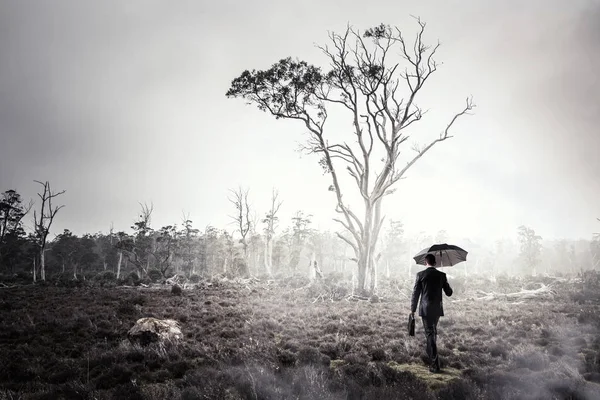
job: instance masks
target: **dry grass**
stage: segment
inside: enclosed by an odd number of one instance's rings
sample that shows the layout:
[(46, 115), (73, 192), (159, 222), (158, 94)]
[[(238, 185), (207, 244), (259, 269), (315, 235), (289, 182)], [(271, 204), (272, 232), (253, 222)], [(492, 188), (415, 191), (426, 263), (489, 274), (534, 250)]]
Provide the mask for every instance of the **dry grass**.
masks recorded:
[[(391, 286), (382, 289), (379, 301), (347, 301), (340, 295), (343, 285), (297, 283), (293, 288), (289, 280), (271, 284), (201, 283), (195, 288), (173, 295), (168, 287), (160, 289), (78, 287), (68, 288), (50, 286), (3, 289), (0, 295), (0, 398), (57, 399), (61, 398), (196, 399), (350, 399), (443, 398), (486, 399), (599, 398), (593, 393), (600, 393), (600, 301), (581, 301), (581, 283), (563, 283), (554, 286), (556, 296), (540, 301), (530, 299), (520, 304), (499, 300), (486, 302), (467, 300), (478, 287), (472, 284), (445, 303), (446, 316), (439, 322), (439, 349), (445, 373), (432, 376), (425, 366), (423, 329), (418, 323), (416, 337), (408, 337), (404, 329), (409, 306), (406, 294)], [(173, 318), (181, 323), (184, 339), (178, 344), (142, 347), (130, 344), (125, 335), (138, 317)], [(478, 283), (487, 289), (516, 291), (527, 283), (511, 280), (507, 283)], [(587, 279), (585, 291), (600, 290)]]

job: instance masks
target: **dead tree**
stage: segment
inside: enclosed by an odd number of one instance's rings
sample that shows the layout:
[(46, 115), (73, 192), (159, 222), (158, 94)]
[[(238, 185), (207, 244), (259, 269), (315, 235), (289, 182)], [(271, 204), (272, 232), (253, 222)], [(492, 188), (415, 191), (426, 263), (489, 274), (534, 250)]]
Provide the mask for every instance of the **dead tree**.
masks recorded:
[[(324, 74), (318, 67), (290, 58), (282, 59), (268, 70), (258, 71), (245, 71), (233, 81), (226, 95), (245, 99), (277, 118), (301, 121), (307, 130), (308, 140), (305, 150), (320, 157), (319, 164), (331, 178), (330, 190), (335, 194), (336, 208), (339, 218), (334, 218), (346, 231), (337, 235), (352, 247), (357, 258), (359, 290), (367, 291), (366, 274), (374, 262), (375, 251), (384, 217), (382, 213), (382, 199), (394, 191), (393, 187), (417, 161), (435, 145), (452, 137), (450, 133), (456, 121), (475, 107), (470, 97), (460, 111), (454, 115), (437, 136), (422, 146), (414, 145), (413, 149), (416, 153), (401, 163), (400, 157), (409, 138), (408, 128), (419, 121), (426, 112), (416, 103), (422, 88), (439, 66), (433, 58), (439, 46), (427, 46), (422, 39), (426, 24), (417, 19), (419, 29), (413, 43), (408, 42), (400, 30), (383, 24), (361, 33), (349, 26), (343, 34), (329, 33), (331, 45), (319, 47), (330, 63), (330, 70)], [(334, 138), (326, 128), (327, 117), (336, 106), (345, 111), (352, 127), (346, 138)], [(351, 208), (343, 196), (349, 189), (340, 174), (343, 170), (349, 174), (351, 185), (362, 200), (362, 214)], [(400, 60), (394, 59), (395, 53), (400, 55)], [(404, 86), (407, 95), (400, 94)]]
[[(37, 193), (41, 200), (41, 204), (39, 214), (34, 209), (34, 226), (39, 263), (38, 263), (40, 270), (40, 277), (44, 282), (46, 278), (45, 267), (45, 253), (47, 242), (47, 238), (52, 224), (57, 213), (64, 205), (52, 207), (52, 199), (66, 192), (65, 190), (55, 193), (52, 192), (49, 181), (44, 182), (36, 181), (35, 182), (43, 186), (43, 193)], [(34, 267), (33, 281), (35, 282), (37, 278), (36, 273), (36, 268)]]
[(275, 230), (278, 219), (277, 214), (283, 202), (278, 200), (279, 194), (277, 190), (273, 188), (272, 192), (270, 209), (262, 221), (266, 226), (264, 230), (265, 234), (265, 248), (264, 261), (266, 273), (272, 276), (272, 265), (273, 245), (273, 241), (275, 233)]
[(248, 200), (248, 189), (243, 190), (240, 186), (237, 190), (230, 189), (231, 195), (228, 199), (236, 208), (236, 213), (232, 216), (229, 217), (233, 219), (236, 226), (236, 230), (240, 233), (241, 238), (239, 242), (242, 244), (244, 262), (247, 268), (248, 264), (248, 244), (247, 237), (251, 229), (250, 208)]

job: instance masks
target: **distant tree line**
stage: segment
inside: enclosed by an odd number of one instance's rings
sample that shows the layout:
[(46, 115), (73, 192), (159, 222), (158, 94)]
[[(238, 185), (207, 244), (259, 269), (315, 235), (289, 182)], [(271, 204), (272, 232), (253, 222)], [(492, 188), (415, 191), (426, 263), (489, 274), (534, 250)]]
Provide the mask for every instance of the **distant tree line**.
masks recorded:
[[(48, 182), (41, 182), (40, 203), (25, 202), (16, 190), (7, 190), (0, 195), (0, 275), (19, 276), (26, 280), (67, 279), (89, 279), (100, 276), (115, 279), (160, 281), (177, 274), (190, 279), (219, 275), (233, 277), (279, 277), (301, 274), (316, 278), (328, 273), (336, 273), (347, 279), (357, 279), (356, 270), (357, 261), (351, 248), (335, 232), (315, 230), (312, 226), (312, 215), (300, 210), (296, 211), (284, 227), (280, 226), (279, 211), (283, 203), (274, 189), (268, 211), (261, 217), (250, 207), (248, 189), (232, 190), (229, 199), (235, 212), (231, 216), (233, 229), (222, 229), (212, 226), (197, 229), (187, 214), (178, 223), (155, 228), (152, 223), (153, 205), (140, 204), (140, 211), (129, 232), (113, 230), (79, 236), (67, 229), (50, 238), (50, 227), (61, 206), (51, 203), (61, 192), (53, 192)], [(545, 242), (531, 227), (522, 226), (517, 229), (517, 243), (506, 239), (497, 241), (493, 248), (486, 248), (466, 239), (460, 244), (469, 250), (469, 261), (447, 271), (450, 275), (491, 274), (537, 274), (567, 272), (600, 268), (600, 234), (593, 234), (591, 241), (569, 241)], [(371, 278), (375, 288), (378, 280), (396, 278), (411, 279), (416, 271), (412, 255), (431, 244), (447, 242), (449, 236), (443, 230), (433, 237), (423, 233), (406, 238), (401, 221), (389, 220), (383, 230), (381, 243), (374, 258), (377, 273)], [(26, 217), (32, 217), (33, 229), (25, 230)]]

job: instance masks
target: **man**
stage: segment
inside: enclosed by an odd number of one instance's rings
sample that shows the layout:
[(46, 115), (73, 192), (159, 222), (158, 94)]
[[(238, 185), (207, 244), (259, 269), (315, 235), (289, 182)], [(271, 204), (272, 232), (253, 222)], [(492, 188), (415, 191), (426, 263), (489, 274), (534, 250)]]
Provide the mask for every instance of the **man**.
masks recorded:
[(427, 351), (430, 361), (429, 371), (436, 373), (440, 371), (440, 365), (437, 350), (436, 340), (437, 338), (437, 326), (440, 316), (444, 316), (443, 310), (442, 293), (442, 289), (447, 296), (451, 296), (453, 292), (448, 283), (446, 275), (435, 268), (436, 263), (435, 256), (431, 254), (427, 254), (425, 259), (427, 267), (426, 269), (418, 273), (414, 287), (411, 304), (411, 314), (414, 316), (420, 298), (419, 316), (422, 316), (423, 326), (425, 331), (427, 346)]

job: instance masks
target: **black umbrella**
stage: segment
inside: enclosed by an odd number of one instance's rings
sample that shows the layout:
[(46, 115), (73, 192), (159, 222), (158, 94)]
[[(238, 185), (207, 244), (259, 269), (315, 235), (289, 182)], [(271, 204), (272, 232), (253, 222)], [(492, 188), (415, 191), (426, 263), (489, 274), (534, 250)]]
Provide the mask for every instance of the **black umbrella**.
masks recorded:
[(433, 254), (436, 258), (436, 262), (438, 266), (452, 266), (466, 260), (468, 252), (460, 247), (454, 245), (450, 245), (443, 243), (445, 244), (436, 244), (421, 251), (416, 255), (413, 258), (417, 264), (425, 265), (425, 258), (427, 254)]

